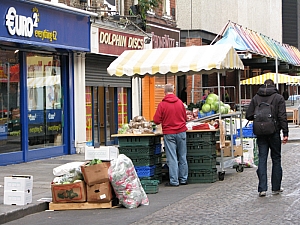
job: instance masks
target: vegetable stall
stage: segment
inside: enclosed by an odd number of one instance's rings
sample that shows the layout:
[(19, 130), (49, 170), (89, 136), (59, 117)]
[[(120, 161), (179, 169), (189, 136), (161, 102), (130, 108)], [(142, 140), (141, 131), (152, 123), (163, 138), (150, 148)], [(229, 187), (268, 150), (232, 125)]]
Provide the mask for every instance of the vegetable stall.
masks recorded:
[[(112, 76), (120, 76), (143, 77), (147, 75), (152, 76), (176, 76), (187, 75), (192, 76), (195, 74), (217, 74), (218, 88), (218, 93), (221, 93), (220, 86), (220, 76), (228, 71), (238, 70), (238, 78), (240, 81), (240, 70), (244, 70), (244, 66), (237, 53), (231, 45), (220, 44), (220, 45), (197, 46), (168, 48), (153, 49), (135, 50), (125, 50), (118, 58), (113, 61), (107, 69), (108, 74)], [(221, 150), (220, 173), (224, 175), (223, 154)], [(219, 112), (219, 113), (210, 116), (217, 117), (221, 122), (223, 114)], [(220, 146), (225, 146), (225, 140), (221, 138), (220, 141)], [(239, 102), (241, 98), (241, 92), (239, 86)], [(221, 104), (219, 100), (219, 104), (218, 108), (221, 109)], [(231, 148), (232, 156), (234, 150)], [(241, 139), (242, 137), (242, 130), (241, 132)]]

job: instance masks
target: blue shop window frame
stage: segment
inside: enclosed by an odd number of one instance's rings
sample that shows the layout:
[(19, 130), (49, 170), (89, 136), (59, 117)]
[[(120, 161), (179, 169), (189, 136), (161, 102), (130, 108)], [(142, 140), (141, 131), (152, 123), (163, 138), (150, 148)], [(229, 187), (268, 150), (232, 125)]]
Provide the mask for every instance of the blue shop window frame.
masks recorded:
[(31, 150), (28, 149), (28, 113), (27, 109), (28, 104), (27, 97), (27, 77), (25, 76), (26, 72), (26, 56), (25, 52), (20, 52), (19, 56), (20, 68), (20, 104), (21, 108), (20, 115), (22, 123), (21, 126), (21, 151), (17, 152), (13, 152), (5, 153), (1, 154), (0, 161), (0, 166), (12, 164), (21, 163), (42, 159), (64, 155), (69, 154), (74, 154), (76, 153), (74, 145), (75, 136), (74, 133), (74, 91), (73, 86), (74, 80), (73, 61), (71, 55), (67, 56), (61, 56), (62, 74), (62, 85), (63, 103), (62, 101), (63, 109), (62, 107), (63, 113), (62, 121), (63, 131), (63, 144), (60, 146), (56, 146)]

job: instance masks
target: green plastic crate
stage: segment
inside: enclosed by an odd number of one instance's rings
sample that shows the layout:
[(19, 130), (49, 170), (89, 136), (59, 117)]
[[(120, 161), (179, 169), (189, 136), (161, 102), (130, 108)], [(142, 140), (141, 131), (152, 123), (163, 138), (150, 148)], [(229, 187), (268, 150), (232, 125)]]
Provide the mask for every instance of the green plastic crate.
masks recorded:
[(197, 156), (210, 155), (208, 156), (216, 155), (216, 145), (215, 141), (211, 142), (191, 143), (187, 143), (187, 156)]
[(144, 156), (136, 157), (137, 156), (130, 157), (128, 156), (131, 160), (133, 162), (134, 166), (151, 166), (156, 164), (155, 162), (155, 158), (154, 156), (150, 157), (142, 157)]
[(195, 169), (211, 169), (216, 168), (216, 156), (214, 155), (210, 156), (208, 155), (204, 155), (202, 156), (188, 156), (187, 159), (188, 164), (188, 168), (192, 170)]
[(217, 168), (209, 170), (189, 170), (188, 175), (188, 183), (212, 183), (217, 181)]
[(154, 157), (155, 149), (153, 146), (131, 146), (127, 147), (119, 147), (119, 154), (124, 154), (130, 158), (139, 157), (143, 157), (141, 156), (148, 157)]
[(140, 146), (154, 146), (158, 141), (158, 137), (156, 136), (127, 136), (125, 137), (118, 137), (119, 146), (122, 147)]
[(140, 181), (145, 180), (157, 180), (161, 183), (162, 183), (162, 179), (163, 179), (162, 173), (160, 174), (156, 174), (152, 176), (148, 177), (144, 177), (140, 178), (139, 177)]
[(186, 135), (187, 135), (186, 139), (187, 143), (191, 142), (195, 142), (212, 141), (216, 141), (215, 134), (217, 132), (213, 131), (209, 131), (207, 132), (187, 132)]
[(153, 194), (158, 193), (159, 187), (159, 185), (160, 181), (158, 180), (142, 180), (140, 181), (143, 188), (146, 194)]

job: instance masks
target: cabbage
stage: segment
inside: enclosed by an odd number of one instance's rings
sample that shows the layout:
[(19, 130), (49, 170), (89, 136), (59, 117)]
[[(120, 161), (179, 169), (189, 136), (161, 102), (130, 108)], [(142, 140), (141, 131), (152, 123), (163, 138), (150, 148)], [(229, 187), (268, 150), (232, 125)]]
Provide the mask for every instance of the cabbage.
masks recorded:
[(222, 114), (228, 114), (226, 112), (226, 108), (223, 106), (221, 106), (219, 112)]
[(211, 107), (210, 104), (205, 103), (202, 107), (201, 111), (202, 109), (202, 113), (203, 111), (205, 113), (211, 111)]
[(219, 107), (219, 101), (215, 101), (217, 102), (213, 102), (211, 105), (211, 110), (216, 111), (218, 111)]

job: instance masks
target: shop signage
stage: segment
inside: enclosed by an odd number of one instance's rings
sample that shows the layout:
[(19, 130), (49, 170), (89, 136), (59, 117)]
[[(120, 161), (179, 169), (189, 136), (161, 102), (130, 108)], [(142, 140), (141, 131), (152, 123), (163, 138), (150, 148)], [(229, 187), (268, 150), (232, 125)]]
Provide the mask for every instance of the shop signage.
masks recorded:
[(62, 115), (61, 109), (47, 109), (46, 112), (46, 118), (47, 122), (61, 122), (61, 113)]
[(152, 35), (152, 47), (153, 49), (158, 48), (168, 48), (177, 47), (179, 46), (180, 36), (180, 30), (175, 28), (164, 27), (160, 25), (152, 24), (147, 24), (147, 32), (151, 33)]
[(19, 43), (34, 45), (50, 46), (56, 48), (61, 48), (75, 50), (90, 51), (90, 46), (89, 42), (90, 36), (90, 27), (89, 16), (65, 9), (51, 7), (33, 2), (25, 1), (20, 1), (0, 0), (0, 14), (3, 21), (0, 24), (0, 41), (11, 41)]
[(143, 49), (144, 47), (144, 37), (142, 36), (115, 31), (101, 28), (99, 28), (99, 53), (106, 54), (116, 55), (120, 55), (123, 51), (128, 50), (136, 50)]

